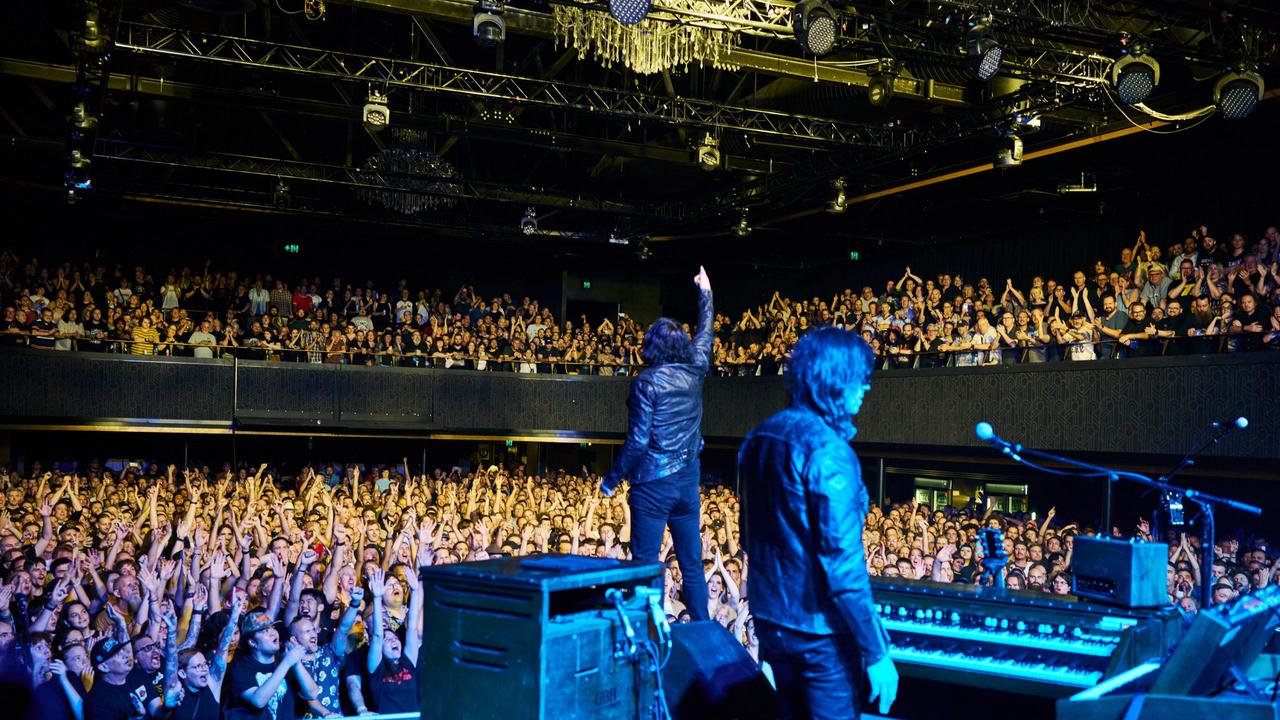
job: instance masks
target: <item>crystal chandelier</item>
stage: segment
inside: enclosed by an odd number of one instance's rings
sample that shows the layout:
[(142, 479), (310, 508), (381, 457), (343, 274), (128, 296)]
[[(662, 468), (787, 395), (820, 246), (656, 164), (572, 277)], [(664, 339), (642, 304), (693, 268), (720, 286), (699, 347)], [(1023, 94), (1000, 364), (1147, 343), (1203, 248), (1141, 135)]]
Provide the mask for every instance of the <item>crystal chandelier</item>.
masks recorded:
[(404, 215), (413, 215), (453, 204), (454, 198), (447, 196), (460, 191), (458, 184), (449, 180), (457, 177), (457, 170), (438, 155), (425, 147), (425, 134), (410, 129), (393, 129), (394, 145), (389, 145), (367, 159), (356, 176), (363, 185), (356, 193), (364, 201)]
[(551, 7), (556, 26), (557, 45), (577, 49), (579, 60), (592, 53), (606, 67), (621, 64), (640, 74), (654, 74), (678, 66), (686, 66), (692, 63), (707, 64), (723, 69), (737, 69), (727, 59), (729, 52), (739, 44), (739, 35), (732, 30), (693, 23), (692, 16), (718, 16), (723, 18), (749, 20), (749, 4), (740, 1), (722, 2), (711, 0), (667, 0), (663, 7), (655, 6), (645, 19), (634, 25), (625, 26), (606, 13), (576, 5), (556, 4)]

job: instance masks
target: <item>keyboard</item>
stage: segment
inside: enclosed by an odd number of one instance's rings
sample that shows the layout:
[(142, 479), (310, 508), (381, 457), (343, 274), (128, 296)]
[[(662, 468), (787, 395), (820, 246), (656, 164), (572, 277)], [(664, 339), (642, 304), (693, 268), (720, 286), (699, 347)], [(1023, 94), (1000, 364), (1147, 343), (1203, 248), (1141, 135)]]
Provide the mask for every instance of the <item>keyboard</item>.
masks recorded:
[(1151, 660), (1163, 658), (1182, 633), (1182, 617), (1171, 607), (1141, 610), (1108, 607), (1030, 591), (999, 592), (973, 586), (873, 578), (873, 593), (878, 614), (892, 641), (891, 655), (902, 674), (948, 683), (1047, 697), (1066, 697)]

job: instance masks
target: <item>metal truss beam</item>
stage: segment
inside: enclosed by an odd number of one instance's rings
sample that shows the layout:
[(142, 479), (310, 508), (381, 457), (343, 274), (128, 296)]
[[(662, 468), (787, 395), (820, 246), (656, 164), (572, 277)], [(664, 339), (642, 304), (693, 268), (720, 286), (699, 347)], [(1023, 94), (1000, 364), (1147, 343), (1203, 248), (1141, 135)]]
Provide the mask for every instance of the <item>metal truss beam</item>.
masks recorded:
[[(692, 164), (690, 149), (684, 147), (606, 139), (559, 131), (534, 133), (502, 123), (434, 115), (430, 116), (416, 115), (404, 123), (429, 132), (561, 152), (568, 151), (606, 154), (621, 157), (685, 165)], [(350, 105), (316, 100), (286, 97), (273, 93), (233, 90), (152, 77), (112, 73), (109, 85), (110, 91), (168, 98), (271, 112), (281, 112), (347, 122), (359, 122), (358, 110)], [(67, 84), (75, 81), (75, 67), (0, 57), (0, 75)], [(787, 163), (727, 154), (723, 159), (726, 170), (765, 173), (784, 167)]]
[[(727, 65), (768, 75), (842, 84), (866, 88), (873, 76), (865, 69), (824, 61), (819, 61), (738, 47), (730, 50), (722, 59)], [(474, 3), (466, 0), (330, 0), (330, 3), (416, 16), (468, 26), (473, 19)], [(921, 80), (900, 75), (895, 82), (894, 93), (896, 97), (952, 106), (968, 106), (965, 85), (929, 80)], [(555, 37), (555, 22), (549, 13), (507, 7), (503, 15), (508, 31), (538, 37)], [(791, 7), (793, 3), (758, 3), (774, 7)], [(791, 31), (788, 23), (785, 36), (790, 41)]]
[[(104, 162), (196, 170), (222, 174), (289, 180), (360, 190), (403, 192), (407, 194), (423, 194), (459, 200), (474, 200), (647, 217), (676, 221), (684, 214), (680, 205), (670, 203), (640, 205), (608, 200), (589, 196), (554, 193), (539, 189), (508, 184), (480, 183), (457, 177), (398, 176), (348, 167), (281, 159), (212, 152), (189, 156), (172, 150), (125, 142), (100, 140), (95, 155)], [(433, 181), (433, 188), (420, 190), (405, 188), (400, 182), (411, 179)]]
[(507, 101), (519, 106), (529, 106), (676, 125), (709, 128), (803, 140), (811, 144), (862, 146), (892, 151), (902, 146), (901, 132), (897, 129), (774, 111), (732, 106), (694, 98), (669, 98), (597, 86), (471, 70), (400, 59), (384, 58), (132, 23), (121, 23), (117, 36), (117, 50), (176, 58), (204, 61), (433, 92), (471, 98)]
[[(858, 164), (859, 172), (865, 176), (877, 168), (990, 133), (1005, 122), (1008, 116), (1015, 113), (1047, 115), (1089, 95), (1089, 89), (1082, 88), (1059, 95), (1046, 96), (1039, 90), (1020, 91), (998, 99), (986, 108), (985, 112), (943, 118), (911, 131), (909, 148), (899, 156), (878, 159), (870, 158)], [(763, 177), (722, 194), (711, 200), (689, 209), (686, 221), (695, 221), (725, 215), (734, 209), (759, 204), (786, 195), (812, 198), (821, 196), (829, 180), (847, 174), (847, 168), (834, 158), (824, 158), (825, 169), (821, 166), (805, 168), (803, 174), (792, 170)]]

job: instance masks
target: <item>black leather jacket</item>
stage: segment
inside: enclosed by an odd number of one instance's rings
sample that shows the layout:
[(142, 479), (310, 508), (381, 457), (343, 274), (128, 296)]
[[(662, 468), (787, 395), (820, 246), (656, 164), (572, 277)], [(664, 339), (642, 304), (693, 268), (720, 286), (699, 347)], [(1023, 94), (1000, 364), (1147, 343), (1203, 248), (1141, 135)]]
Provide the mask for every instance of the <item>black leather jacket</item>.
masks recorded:
[(678, 472), (698, 457), (703, 445), (701, 433), (703, 382), (709, 370), (714, 316), (712, 292), (700, 292), (698, 326), (693, 342), (694, 358), (692, 363), (672, 363), (644, 369), (632, 380), (628, 402), (628, 433), (624, 446), (612, 467), (600, 484), (609, 493), (625, 477), (633, 484), (641, 484)]
[(852, 633), (868, 666), (887, 655), (889, 643), (874, 608), (862, 537), (869, 502), (856, 456), (848, 443), (811, 409), (794, 405), (765, 420), (749, 434), (739, 452), (739, 468), (743, 491), (743, 519), (742, 536), (750, 561), (751, 612), (754, 616), (779, 626), (817, 635)]

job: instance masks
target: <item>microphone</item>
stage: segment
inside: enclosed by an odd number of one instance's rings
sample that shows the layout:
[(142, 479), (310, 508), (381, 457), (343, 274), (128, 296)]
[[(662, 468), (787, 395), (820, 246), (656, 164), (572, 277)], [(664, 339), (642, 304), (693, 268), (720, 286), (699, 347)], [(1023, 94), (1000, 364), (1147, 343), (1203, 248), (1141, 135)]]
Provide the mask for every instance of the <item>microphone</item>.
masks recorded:
[(623, 607), (623, 592), (617, 588), (608, 588), (604, 597), (613, 604), (623, 627), (626, 640), (626, 648), (623, 654), (627, 657), (635, 657), (637, 651), (636, 634)]
[(995, 436), (994, 429), (990, 423), (983, 421), (978, 423), (975, 428), (976, 436), (981, 440), (985, 442), (990, 442)]
[(658, 629), (660, 637), (670, 640), (670, 626), (665, 611), (662, 606), (662, 590), (645, 586), (636, 586), (635, 591), (638, 597), (646, 598), (654, 625)]
[(975, 425), (975, 434), (980, 440), (998, 448), (1016, 462), (1023, 462), (1020, 454), (1022, 447), (1020, 444), (1012, 443), (999, 437), (995, 432), (991, 424), (985, 421), (981, 421)]

